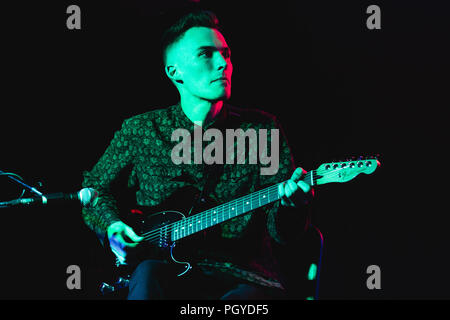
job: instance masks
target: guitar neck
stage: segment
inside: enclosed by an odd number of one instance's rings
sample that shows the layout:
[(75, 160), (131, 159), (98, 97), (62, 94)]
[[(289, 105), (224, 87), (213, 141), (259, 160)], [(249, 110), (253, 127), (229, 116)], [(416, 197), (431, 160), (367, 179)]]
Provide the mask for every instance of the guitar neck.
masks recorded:
[[(280, 199), (278, 190), (280, 185), (286, 181), (270, 186), (258, 191), (231, 201), (194, 215), (167, 225), (161, 228), (163, 233), (170, 233), (170, 238), (172, 242), (186, 237), (203, 230), (224, 222), (271, 203)], [(362, 173), (369, 174), (373, 173), (380, 164), (377, 158), (362, 159), (362, 156), (358, 159), (341, 162), (324, 163), (315, 170), (308, 171), (301, 180), (313, 186), (336, 182), (341, 183), (349, 181), (353, 179), (358, 175)]]
[[(270, 186), (242, 197), (223, 204), (173, 223), (170, 229), (172, 231), (171, 240), (175, 241), (191, 235), (224, 222), (276, 201), (280, 199), (278, 190), (281, 183)], [(313, 171), (308, 172), (302, 180), (313, 186), (314, 184), (314, 169)]]

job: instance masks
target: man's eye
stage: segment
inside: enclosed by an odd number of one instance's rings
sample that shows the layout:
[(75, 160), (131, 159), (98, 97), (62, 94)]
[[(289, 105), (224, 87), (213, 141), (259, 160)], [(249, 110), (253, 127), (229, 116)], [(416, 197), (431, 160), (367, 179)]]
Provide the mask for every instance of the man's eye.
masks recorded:
[(204, 51), (203, 50), (200, 54), (200, 56), (205, 56), (203, 57), (211, 58), (212, 56), (212, 52), (208, 50)]

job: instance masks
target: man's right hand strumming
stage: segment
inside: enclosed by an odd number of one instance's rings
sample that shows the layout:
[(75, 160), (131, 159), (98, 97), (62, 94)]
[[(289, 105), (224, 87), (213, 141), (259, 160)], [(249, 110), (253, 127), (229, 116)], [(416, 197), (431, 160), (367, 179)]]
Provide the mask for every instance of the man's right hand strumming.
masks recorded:
[(144, 238), (137, 235), (131, 227), (121, 221), (113, 222), (107, 229), (107, 234), (112, 252), (114, 253), (121, 263), (125, 263), (126, 258), (139, 244)]

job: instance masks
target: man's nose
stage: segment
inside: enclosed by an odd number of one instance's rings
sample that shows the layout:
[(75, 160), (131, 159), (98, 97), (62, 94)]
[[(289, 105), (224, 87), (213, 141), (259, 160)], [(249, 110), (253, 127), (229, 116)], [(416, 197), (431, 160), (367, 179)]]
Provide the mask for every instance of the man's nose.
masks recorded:
[(216, 60), (215, 62), (218, 70), (224, 69), (227, 68), (228, 65), (231, 64), (231, 61), (225, 57), (224, 57), (223, 53), (219, 52), (217, 52), (216, 56)]

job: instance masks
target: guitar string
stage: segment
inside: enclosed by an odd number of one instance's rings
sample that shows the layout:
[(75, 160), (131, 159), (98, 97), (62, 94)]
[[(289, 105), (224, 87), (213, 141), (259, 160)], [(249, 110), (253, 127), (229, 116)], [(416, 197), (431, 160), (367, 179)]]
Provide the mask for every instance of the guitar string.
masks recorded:
[[(229, 209), (233, 205), (237, 207), (245, 201), (252, 201), (259, 198), (259, 194), (267, 194), (269, 197), (275, 194), (274, 190), (278, 188), (278, 185), (274, 185), (254, 193), (254, 194), (244, 196), (224, 204), (215, 207), (202, 212), (193, 216), (188, 217), (185, 219), (179, 220), (186, 224), (189, 222), (184, 220), (191, 220), (208, 219), (212, 216), (213, 211), (215, 215), (224, 215), (225, 210)], [(143, 233), (144, 236), (152, 233), (153, 232)], [(159, 233), (159, 230), (155, 231)], [(176, 221), (176, 223), (180, 221)]]
[[(237, 214), (235, 214), (232, 218), (230, 209), (234, 206), (237, 208), (241, 205), (243, 206), (245, 201), (253, 203), (254, 200), (260, 200), (261, 195), (267, 194), (269, 199), (273, 197), (277, 198), (262, 205), (258, 205), (255, 209), (275, 201), (279, 199), (278, 192), (279, 185), (284, 182), (276, 184), (249, 195), (244, 196), (225, 204), (205, 211), (197, 215), (192, 216), (182, 220), (177, 221), (167, 226), (158, 228), (149, 232), (143, 234), (146, 240), (159, 240), (163, 228), (164, 229), (164, 233), (171, 232), (176, 228), (187, 229), (187, 231), (181, 231), (180, 234), (189, 233), (188, 235), (183, 235), (182, 238), (207, 228), (202, 227), (201, 230), (196, 230), (198, 229), (194, 221), (203, 226), (203, 222), (207, 224), (209, 220), (212, 226), (223, 222), (243, 214), (253, 209)], [(312, 174), (309, 171), (304, 180), (311, 180), (307, 177)], [(227, 214), (228, 211), (228, 217), (220, 221), (220, 215), (223, 219)], [(216, 217), (213, 224), (213, 211)], [(190, 233), (190, 229), (191, 227), (193, 232)], [(238, 213), (238, 210), (234, 211)]]
[[(202, 230), (194, 231), (195, 224), (188, 220), (200, 221), (200, 224), (203, 225), (203, 221), (207, 222), (209, 218), (212, 219), (212, 212), (215, 208), (212, 208), (199, 214), (199, 216), (195, 215), (182, 220), (180, 220), (163, 227), (155, 229), (141, 235), (147, 241), (151, 241), (154, 239), (159, 239), (163, 228), (165, 233), (171, 232), (178, 227), (186, 228), (187, 227), (189, 235)], [(253, 201), (266, 191), (269, 195), (269, 191), (273, 197), (275, 190), (277, 195), (279, 183), (256, 192), (250, 195), (244, 196), (235, 200), (231, 203), (226, 204), (216, 207), (220, 207), (215, 214), (217, 216), (220, 214), (224, 216), (226, 208), (227, 209), (229, 218), (222, 221), (223, 222), (227, 220), (231, 219), (229, 209), (230, 206), (234, 204), (238, 207), (240, 201), (242, 201), (242, 206), (244, 201)], [(339, 175), (339, 171), (345, 168), (340, 167), (332, 170), (326, 169), (318, 170), (311, 170), (316, 172), (316, 175), (321, 176), (323, 172), (327, 174), (327, 177), (331, 178)], [(305, 175), (304, 181), (311, 181), (311, 171)], [(323, 177), (318, 178), (313, 176), (313, 182), (318, 179)], [(189, 233), (189, 228), (192, 227), (192, 233)], [(214, 225), (221, 223), (217, 221)], [(223, 209), (222, 214), (219, 210)], [(184, 223), (184, 227), (180, 225)], [(244, 214), (242, 212), (238, 215)], [(186, 237), (184, 235), (180, 238)]]
[[(218, 217), (220, 214), (223, 218), (227, 209), (229, 218), (222, 221), (230, 219), (230, 207), (234, 206), (239, 207), (242, 203), (242, 207), (245, 201), (249, 202), (250, 201), (253, 203), (254, 200), (259, 199), (261, 194), (268, 194), (269, 198), (275, 194), (278, 194), (278, 189), (279, 183), (260, 190), (249, 195), (243, 196), (227, 203), (207, 210), (203, 212), (179, 221), (177, 221), (170, 225), (171, 226), (175, 224), (181, 222), (187, 226), (192, 220), (202, 223), (203, 221), (207, 222), (210, 218), (212, 222), (212, 215), (213, 213)], [(142, 236), (149, 236), (158, 233), (158, 238), (161, 231), (161, 227), (141, 235)], [(168, 226), (162, 227), (167, 228)], [(171, 232), (173, 229), (171, 227)], [(216, 218), (213, 219), (216, 220)]]
[[(147, 241), (153, 243), (160, 241), (161, 237), (162, 229), (165, 228), (164, 233), (171, 235), (171, 239), (173, 236), (173, 229), (178, 228), (187, 229), (187, 231), (180, 232), (181, 236), (175, 240), (175, 241), (193, 234), (206, 229), (206, 228), (201, 228), (201, 230), (193, 230), (197, 229), (194, 223), (189, 223), (192, 222), (187, 219), (193, 220), (193, 216), (191, 217), (177, 221), (167, 226), (161, 228), (157, 228), (154, 232), (150, 232), (143, 238)], [(223, 211), (222, 213), (218, 212), (216, 214), (217, 217), (220, 213), (224, 217), (226, 208), (228, 210), (228, 218), (217, 222), (208, 227), (208, 228), (226, 221), (231, 219), (230, 214), (229, 208), (232, 204), (231, 203), (225, 205), (222, 207)], [(211, 217), (210, 217), (209, 209), (202, 214), (194, 220), (200, 220), (201, 226), (203, 221), (207, 222)], [(273, 186), (274, 188), (270, 191), (272, 196), (278, 195), (278, 184)], [(235, 217), (245, 213), (243, 212), (238, 215), (235, 215)], [(190, 232), (189, 228), (192, 228), (192, 232)], [(272, 200), (268, 203), (273, 202)], [(178, 226), (176, 225), (178, 222)]]
[[(199, 216), (192, 216), (182, 220), (177, 221), (164, 227), (159, 228), (155, 229), (143, 234), (145, 240), (150, 241), (153, 239), (159, 239), (163, 228), (165, 233), (173, 231), (177, 226), (183, 228), (188, 228), (187, 233), (189, 233), (189, 228), (192, 227), (193, 232), (188, 235), (190, 235), (197, 232), (202, 230), (194, 231), (194, 224), (190, 223), (192, 220), (199, 221), (200, 219), (201, 226), (203, 221), (207, 221), (208, 219), (212, 218), (211, 212), (214, 208), (202, 212)], [(244, 196), (235, 200), (234, 199), (234, 204), (230, 203), (219, 206), (224, 212), (215, 212), (216, 216), (220, 215), (224, 216), (226, 210), (228, 209), (228, 214), (229, 218), (222, 221), (214, 224), (215, 225), (230, 219), (229, 208), (232, 204), (240, 205), (236, 202), (248, 200), (252, 201), (257, 198), (259, 198), (260, 194), (267, 192), (272, 194), (268, 197), (278, 194), (278, 188), (279, 184), (277, 184), (264, 189), (263, 189), (251, 195)], [(331, 174), (334, 176), (337, 175), (335, 171), (339, 171), (343, 168), (338, 168), (332, 170), (326, 169), (326, 173)], [(307, 176), (311, 173), (309, 171), (302, 180), (304, 181), (311, 180), (311, 178)], [(313, 180), (321, 179), (313, 176)], [(187, 235), (180, 237), (182, 238), (188, 236)], [(312, 170), (317, 172), (319, 170)], [(180, 233), (185, 233), (185, 231)]]
[[(176, 228), (183, 230), (187, 229), (187, 231), (181, 231), (182, 236), (179, 238), (183, 238), (200, 231), (204, 230), (203, 225), (204, 224), (212, 223), (207, 228), (221, 223), (250, 211), (254, 208), (242, 212), (231, 217), (231, 208), (237, 207), (236, 213), (240, 205), (244, 206), (245, 201), (253, 203), (254, 200), (260, 200), (260, 194), (267, 194), (268, 196), (269, 202), (263, 205), (258, 205), (255, 209), (268, 204), (279, 199), (278, 192), (279, 185), (282, 183), (274, 185), (255, 193), (236, 199), (236, 200), (223, 205), (219, 209), (215, 208), (212, 208), (201, 213), (198, 216), (196, 215), (175, 222), (170, 225), (153, 230), (145, 234), (145, 240), (159, 240), (164, 228), (164, 233), (172, 232)], [(200, 222), (201, 230), (198, 230), (197, 224)], [(213, 219), (213, 211), (216, 218)], [(272, 198), (277, 198), (273, 200), (270, 200)], [(227, 214), (229, 218), (226, 218)], [(220, 217), (222, 217), (222, 222), (220, 218)]]
[[(184, 230), (184, 228), (188, 228), (187, 233), (189, 233), (189, 228), (192, 227), (193, 232), (189, 234), (190, 235), (197, 232), (202, 230), (194, 231), (194, 227), (196, 230), (197, 228), (192, 226), (192, 220), (200, 221), (201, 225), (203, 221), (207, 221), (212, 218), (211, 211), (215, 209), (213, 208), (202, 213), (198, 216), (195, 215), (179, 221), (177, 221), (167, 226), (153, 230), (149, 232), (143, 234), (146, 240), (159, 239), (163, 228), (165, 228), (165, 233), (173, 231), (178, 226), (174, 224), (176, 224)], [(249, 195), (236, 199), (234, 204), (240, 205), (236, 202), (248, 200), (252, 201), (257, 198), (259, 198), (260, 194), (267, 192), (272, 194), (270, 196), (278, 195), (278, 184), (266, 188), (254, 193), (253, 195)], [(215, 225), (230, 219), (230, 213), (229, 208), (233, 203), (229, 203), (224, 205), (220, 206), (223, 212), (215, 212), (216, 216), (220, 215), (224, 216), (226, 210), (228, 209), (228, 214), (229, 218), (222, 221), (214, 224)], [(343, 168), (339, 168), (331, 171), (327, 170), (329, 174), (335, 171), (339, 171)], [(308, 174), (311, 175), (309, 171), (305, 176), (304, 181), (312, 179), (308, 178)], [(313, 181), (321, 178), (314, 178), (313, 176)], [(182, 238), (188, 236), (187, 234), (181, 237)]]
[[(166, 235), (171, 235), (171, 241), (175, 241), (206, 229), (207, 228), (201, 228), (200, 230), (193, 224), (188, 224), (183, 219), (182, 223), (178, 227), (175, 223), (173, 226), (169, 226), (161, 228), (156, 234), (146, 236), (144, 239), (149, 242), (157, 242), (161, 240), (162, 233)], [(181, 231), (180, 236), (173, 240), (173, 229), (178, 230), (178, 229), (185, 230), (187, 231)], [(211, 227), (226, 221), (231, 218), (226, 218), (220, 222), (220, 217), (217, 221), (207, 227)], [(204, 223), (199, 223), (202, 225), (206, 223), (210, 219), (204, 217), (200, 220)], [(223, 211), (222, 216), (224, 216), (227, 214)], [(233, 218), (243, 214), (243, 213), (236, 215)], [(183, 223), (186, 226), (182, 226)]]
[[(189, 230), (191, 227), (193, 232), (188, 235), (201, 231), (201, 230), (194, 231), (195, 225), (191, 220), (200, 221), (201, 226), (203, 223), (201, 222), (207, 223), (210, 219), (212, 222), (212, 216), (211, 212), (215, 209), (216, 213), (215, 212), (216, 217), (222, 216), (223, 219), (227, 215), (229, 217), (224, 219), (220, 222), (215, 222), (211, 224), (211, 226), (216, 225), (227, 220), (231, 219), (229, 207), (230, 209), (233, 205), (237, 208), (239, 204), (236, 202), (241, 201), (242, 206), (245, 200), (252, 201), (260, 197), (257, 195), (253, 195), (251, 200), (246, 195), (247, 199), (242, 199), (240, 198), (233, 201), (235, 203), (229, 203), (219, 206), (218, 205), (219, 209), (212, 208), (201, 213), (199, 216), (195, 215), (182, 220), (177, 221), (166, 226), (158, 228), (149, 232), (145, 234), (144, 239), (148, 241), (155, 238), (159, 238), (163, 228), (165, 233), (170, 232), (177, 228), (182, 229), (182, 230), (186, 229), (188, 230), (180, 233), (190, 232)], [(268, 188), (273, 190), (266, 190), (269, 198), (278, 195), (278, 185), (275, 185)], [(214, 218), (214, 220), (220, 221), (220, 218)], [(235, 217), (240, 215), (244, 213), (244, 212), (241, 213), (235, 216)], [(228, 214), (225, 213), (228, 209)], [(177, 226), (176, 224), (180, 224)]]
[[(190, 219), (195, 219), (192, 217), (201, 218), (209, 217), (211, 211), (216, 210), (221, 210), (227, 207), (232, 205), (231, 202), (242, 202), (246, 200), (252, 199), (256, 199), (259, 195), (260, 194), (269, 193), (269, 192), (273, 193), (274, 190), (278, 188), (278, 183), (277, 185), (273, 185), (260, 190), (249, 195), (246, 195), (238, 198), (228, 203), (223, 204), (207, 210), (201, 213), (188, 217), (183, 220)], [(141, 235), (144, 236), (149, 234), (153, 232), (152, 231), (145, 233)], [(159, 233), (159, 230), (155, 231)]]

